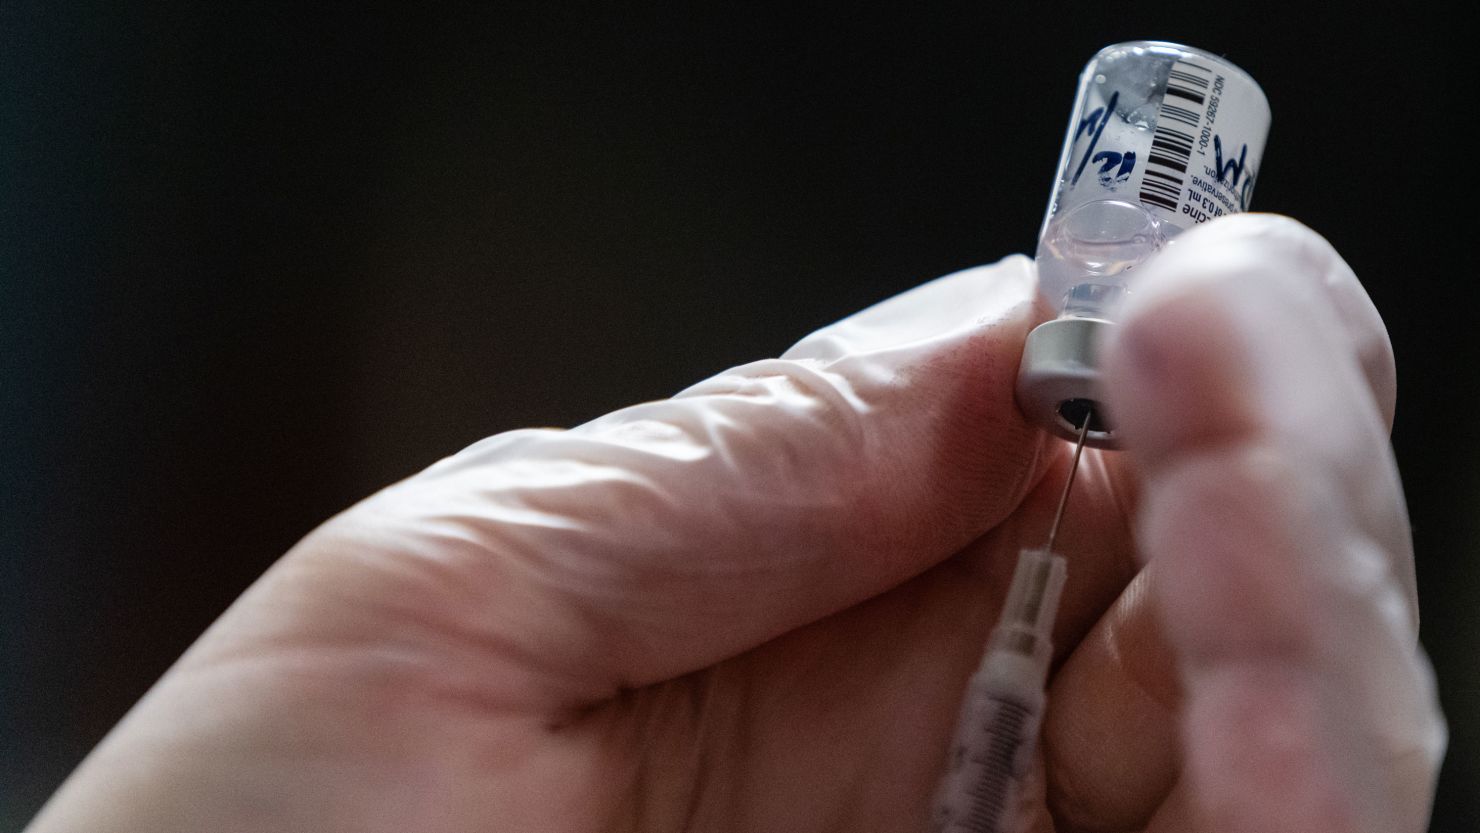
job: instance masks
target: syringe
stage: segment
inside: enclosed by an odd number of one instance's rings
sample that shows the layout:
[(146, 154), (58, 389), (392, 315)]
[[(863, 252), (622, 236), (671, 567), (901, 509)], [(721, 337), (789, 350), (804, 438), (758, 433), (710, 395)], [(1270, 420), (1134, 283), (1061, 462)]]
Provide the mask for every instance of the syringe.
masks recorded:
[(1020, 554), (1008, 595), (980, 666), (971, 678), (963, 703), (945, 775), (935, 799), (932, 822), (935, 833), (1013, 833), (1020, 819), (1020, 789), (1029, 772), (1045, 705), (1045, 686), (1052, 654), (1051, 633), (1066, 573), (1065, 559), (1051, 551), (1075, 475), (1091, 415), (1086, 415), (1045, 549), (1024, 549)]

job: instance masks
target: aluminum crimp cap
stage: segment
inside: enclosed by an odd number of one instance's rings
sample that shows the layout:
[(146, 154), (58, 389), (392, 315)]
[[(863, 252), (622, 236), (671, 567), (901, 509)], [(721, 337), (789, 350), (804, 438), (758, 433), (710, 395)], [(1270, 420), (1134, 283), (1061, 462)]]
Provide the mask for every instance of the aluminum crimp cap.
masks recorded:
[(1076, 441), (1085, 417), (1092, 419), (1084, 444), (1098, 448), (1118, 448), (1113, 424), (1101, 404), (1101, 394), (1098, 349), (1113, 323), (1102, 318), (1064, 317), (1043, 323), (1032, 330), (1026, 339), (1016, 385), (1017, 405), (1029, 419), (1067, 440)]

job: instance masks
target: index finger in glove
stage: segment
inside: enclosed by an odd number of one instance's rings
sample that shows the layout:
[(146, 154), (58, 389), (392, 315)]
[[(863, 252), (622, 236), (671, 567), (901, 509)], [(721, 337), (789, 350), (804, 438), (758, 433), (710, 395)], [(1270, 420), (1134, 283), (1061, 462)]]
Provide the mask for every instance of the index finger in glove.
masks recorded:
[(452, 630), (518, 671), (497, 675), (510, 702), (589, 702), (705, 666), (884, 591), (950, 555), (1004, 518), (1040, 474), (1041, 432), (1024, 423), (1011, 391), (1025, 332), (1034, 322), (1034, 272), (1027, 258), (1015, 257), (934, 281), (809, 336), (779, 358), (737, 367), (664, 400), (626, 408), (568, 431), (524, 430), (492, 437), (367, 500), (306, 541), (300, 561), (324, 564), (352, 557), (358, 569), (337, 580), (373, 582), (391, 576), (397, 611), (413, 611), (419, 627)]
[[(1140, 517), (1143, 553), (1154, 566), (1153, 596), (1185, 686), (1184, 781), (1201, 829), (1220, 831), (1418, 831), (1424, 828), (1444, 733), (1427, 664), (1418, 646), (1410, 537), (1397, 471), (1388, 445), (1382, 385), (1368, 386), (1373, 369), (1345, 310), (1296, 275), (1339, 261), (1324, 240), (1284, 218), (1252, 216), (1226, 220), (1195, 231), (1150, 267), (1142, 279), (1143, 296), (1128, 304), (1120, 335), (1107, 351), (1109, 388), (1128, 448), (1146, 478)], [(1208, 276), (1192, 292), (1176, 276), (1184, 271)]]

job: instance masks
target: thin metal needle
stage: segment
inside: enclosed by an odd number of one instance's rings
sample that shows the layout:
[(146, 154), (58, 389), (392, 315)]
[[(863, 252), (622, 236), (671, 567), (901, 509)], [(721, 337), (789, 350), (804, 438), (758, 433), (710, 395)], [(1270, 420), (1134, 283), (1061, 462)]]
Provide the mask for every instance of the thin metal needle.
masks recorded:
[(1084, 422), (1079, 431), (1069, 473), (1062, 493), (1057, 508), (1049, 533), (1046, 552), (1052, 553), (1058, 531), (1072, 486), (1074, 482), (1088, 429), (1093, 413), (1093, 409), (1087, 409), (1085, 415)]

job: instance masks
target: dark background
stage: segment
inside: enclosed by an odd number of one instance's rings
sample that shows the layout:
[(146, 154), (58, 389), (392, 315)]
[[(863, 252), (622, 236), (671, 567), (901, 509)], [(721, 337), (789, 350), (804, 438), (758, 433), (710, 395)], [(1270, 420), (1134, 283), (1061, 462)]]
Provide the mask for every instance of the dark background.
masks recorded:
[(925, 279), (1033, 247), (1080, 67), (1100, 45), (1139, 37), (1178, 40), (1230, 56), (1265, 86), (1275, 115), (1255, 207), (1295, 215), (1330, 238), (1363, 278), (1393, 333), (1401, 390), (1395, 438), (1415, 526), (1426, 643), (1437, 667), (1453, 734), (1433, 831), (1473, 830), (1480, 779), (1480, 589), (1477, 456), (1467, 429), (1476, 414), (1473, 261), (1458, 250), (1473, 238), (1475, 141), (1460, 132), (1473, 88), (1462, 23), (1407, 6), (1401, 18), (1324, 17), (1295, 6), (1151, 4), (1143, 10), (1046, 5), (1010, 12), (984, 2), (768, 15), (753, 9), (585, 12), (546, 4), (386, 12), (6, 3), (0, 12), (0, 704), (0, 827), (14, 830), (194, 637), (280, 553), (327, 515), (486, 434), (527, 425), (570, 426), (632, 401), (663, 396), (727, 366), (776, 353), (809, 330)]

